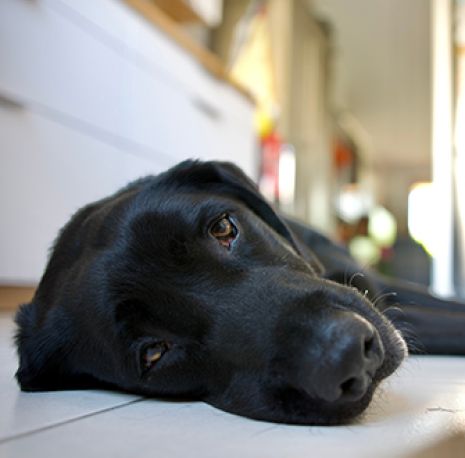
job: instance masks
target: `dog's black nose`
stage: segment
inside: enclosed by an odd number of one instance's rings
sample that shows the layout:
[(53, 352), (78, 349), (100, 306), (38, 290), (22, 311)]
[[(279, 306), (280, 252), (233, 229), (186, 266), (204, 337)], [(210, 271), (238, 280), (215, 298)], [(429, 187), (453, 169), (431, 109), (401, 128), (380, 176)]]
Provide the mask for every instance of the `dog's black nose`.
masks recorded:
[(339, 311), (332, 314), (330, 318), (320, 327), (317, 341), (313, 340), (313, 345), (318, 345), (310, 350), (305, 352), (303, 370), (299, 371), (300, 385), (312, 396), (331, 403), (341, 403), (358, 400), (365, 394), (377, 369), (381, 366), (384, 359), (384, 349), (378, 332), (369, 322), (355, 312)]

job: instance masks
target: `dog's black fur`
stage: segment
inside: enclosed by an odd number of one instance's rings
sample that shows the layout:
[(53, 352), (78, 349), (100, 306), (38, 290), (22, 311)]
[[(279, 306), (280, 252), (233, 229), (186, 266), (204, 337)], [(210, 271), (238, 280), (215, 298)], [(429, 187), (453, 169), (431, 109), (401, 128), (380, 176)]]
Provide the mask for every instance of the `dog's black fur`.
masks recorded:
[[(28, 391), (99, 387), (118, 389), (150, 396), (179, 397), (202, 400), (227, 411), (258, 419), (287, 423), (330, 424), (346, 422), (362, 412), (369, 403), (377, 385), (398, 367), (406, 354), (405, 342), (389, 320), (394, 320), (398, 330), (417, 336), (412, 348), (427, 352), (465, 354), (465, 308), (461, 304), (441, 301), (416, 288), (388, 284), (371, 274), (359, 275), (362, 270), (344, 250), (310, 228), (280, 218), (258, 193), (254, 185), (238, 168), (229, 163), (186, 161), (162, 174), (138, 180), (113, 195), (79, 210), (60, 233), (33, 301), (22, 306), (17, 314), (17, 343), (20, 362), (17, 377), (22, 389)], [(384, 294), (396, 290), (397, 297)]]

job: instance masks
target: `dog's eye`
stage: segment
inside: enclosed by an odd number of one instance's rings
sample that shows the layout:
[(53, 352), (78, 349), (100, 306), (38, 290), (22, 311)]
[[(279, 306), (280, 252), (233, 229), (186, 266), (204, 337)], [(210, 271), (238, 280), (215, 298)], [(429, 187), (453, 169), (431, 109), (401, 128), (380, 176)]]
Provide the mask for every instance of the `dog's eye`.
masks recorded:
[(211, 233), (214, 237), (219, 238), (228, 237), (234, 234), (234, 227), (228, 217), (223, 217), (223, 218), (219, 220), (214, 223), (211, 229)]
[(228, 248), (230, 248), (231, 243), (235, 238), (237, 234), (237, 228), (228, 216), (224, 215), (219, 219), (214, 222), (210, 228), (210, 234), (220, 242), (220, 244)]
[(161, 359), (164, 354), (169, 348), (168, 342), (159, 342), (154, 344), (147, 346), (143, 348), (141, 357), (142, 361), (142, 366), (146, 371), (152, 367)]

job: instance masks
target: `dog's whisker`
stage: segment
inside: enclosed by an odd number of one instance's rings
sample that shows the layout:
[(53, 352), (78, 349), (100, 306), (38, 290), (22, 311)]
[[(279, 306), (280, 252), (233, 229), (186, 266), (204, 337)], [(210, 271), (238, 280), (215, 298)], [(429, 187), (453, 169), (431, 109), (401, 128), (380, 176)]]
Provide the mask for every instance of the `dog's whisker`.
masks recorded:
[(379, 302), (388, 297), (396, 297), (398, 293), (394, 292), (389, 292), (387, 293), (381, 294), (375, 298), (374, 298), (373, 302), (372, 302), (375, 307), (377, 306)]
[(384, 314), (385, 314), (392, 311), (397, 312), (401, 313), (399, 314), (403, 314), (406, 312), (398, 305), (392, 305), (387, 307), (382, 310)]
[(357, 272), (353, 274), (350, 279), (349, 282), (348, 286), (352, 288), (353, 282), (357, 277), (365, 278), (365, 274), (362, 272)]

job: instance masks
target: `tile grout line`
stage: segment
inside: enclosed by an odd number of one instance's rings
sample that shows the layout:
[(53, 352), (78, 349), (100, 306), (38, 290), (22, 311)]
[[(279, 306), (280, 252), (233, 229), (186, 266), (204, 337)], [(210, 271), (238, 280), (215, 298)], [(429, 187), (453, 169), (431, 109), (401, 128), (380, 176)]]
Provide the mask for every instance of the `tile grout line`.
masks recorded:
[(94, 416), (105, 413), (137, 403), (146, 400), (145, 396), (122, 404), (121, 404), (93, 412), (82, 415), (60, 422), (49, 424), (49, 425), (12, 435), (3, 439), (0, 439), (0, 446), (8, 442), (16, 440), (52, 429)]

